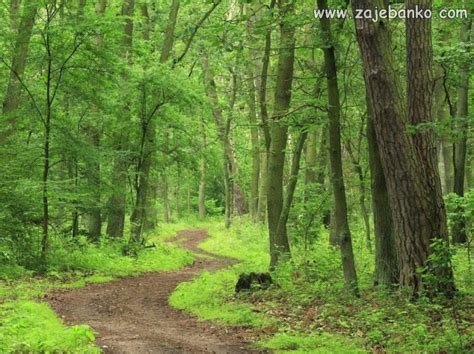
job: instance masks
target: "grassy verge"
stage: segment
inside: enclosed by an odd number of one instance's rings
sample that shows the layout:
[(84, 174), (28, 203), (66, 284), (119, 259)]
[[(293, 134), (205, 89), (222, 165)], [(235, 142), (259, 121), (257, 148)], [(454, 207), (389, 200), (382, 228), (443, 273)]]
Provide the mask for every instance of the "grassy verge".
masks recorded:
[(266, 327), (272, 334), (259, 341), (259, 346), (284, 352), (338, 353), (387, 352), (467, 353), (473, 351), (474, 315), (474, 300), (472, 296), (472, 278), (469, 272), (466, 250), (458, 249), (453, 261), (460, 294), (453, 300), (430, 301), (422, 298), (415, 302), (410, 301), (400, 294), (390, 294), (374, 288), (372, 284), (374, 254), (365, 247), (363, 228), (354, 230), (354, 245), (362, 298), (354, 299), (345, 292), (338, 250), (328, 245), (326, 231), (322, 230), (311, 247), (304, 248), (292, 245), (293, 261), (280, 266), (272, 275), (278, 285), (264, 291), (257, 291), (236, 296), (234, 292), (234, 286), (240, 272), (265, 271), (268, 265), (268, 242), (265, 228), (250, 223), (245, 220), (236, 220), (230, 230), (225, 229), (222, 222), (213, 221), (207, 225), (210, 237), (200, 245), (206, 251), (241, 260), (240, 264), (212, 274), (206, 273), (189, 282), (181, 284), (170, 298), (170, 302), (174, 307), (185, 310), (205, 320), (213, 320), (223, 324), (259, 327)]
[(110, 281), (114, 278), (140, 274), (153, 271), (171, 271), (192, 263), (193, 254), (177, 246), (162, 242), (175, 235), (176, 231), (187, 227), (181, 223), (164, 226), (150, 236), (148, 242), (157, 246), (141, 251), (138, 257), (123, 256), (121, 252), (122, 244), (105, 241), (98, 245), (89, 244), (85, 239), (63, 241), (55, 240), (49, 255), (49, 270), (46, 276), (39, 277), (17, 265), (0, 265), (0, 352), (101, 352), (94, 344), (94, 334), (88, 326), (65, 326), (47, 304), (40, 302), (41, 297), (46, 293), (58, 288), (69, 288), (82, 287), (89, 283), (100, 283)]

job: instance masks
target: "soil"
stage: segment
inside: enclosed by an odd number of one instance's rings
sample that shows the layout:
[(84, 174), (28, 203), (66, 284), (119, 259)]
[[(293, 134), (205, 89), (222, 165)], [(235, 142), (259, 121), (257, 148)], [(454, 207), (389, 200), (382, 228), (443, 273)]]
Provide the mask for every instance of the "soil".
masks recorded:
[(207, 236), (207, 230), (185, 230), (179, 232), (172, 242), (180, 242), (181, 245), (198, 254), (209, 256), (204, 258), (197, 258), (191, 266), (178, 271), (159, 273), (149, 273), (139, 276), (121, 278), (110, 283), (92, 284), (80, 289), (61, 289), (47, 295), (45, 299), (67, 324), (87, 324), (93, 328), (97, 336), (96, 342), (105, 353), (237, 353), (259, 352), (249, 348), (250, 341), (254, 336), (252, 329), (237, 327), (222, 327), (207, 321), (200, 321), (186, 313), (172, 308), (168, 303), (168, 298), (179, 283), (191, 280), (203, 271), (214, 271), (235, 264), (235, 260), (210, 254), (197, 247)]

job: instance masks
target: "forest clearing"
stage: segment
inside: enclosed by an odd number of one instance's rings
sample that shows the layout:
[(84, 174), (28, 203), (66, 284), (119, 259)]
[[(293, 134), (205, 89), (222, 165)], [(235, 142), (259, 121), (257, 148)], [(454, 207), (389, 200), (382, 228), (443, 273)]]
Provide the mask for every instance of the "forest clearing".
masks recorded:
[(458, 0), (161, 0), (0, 0), (0, 262), (0, 353), (271, 353), (474, 353), (474, 312), (473, 233), (474, 229), (473, 60), (472, 1)]

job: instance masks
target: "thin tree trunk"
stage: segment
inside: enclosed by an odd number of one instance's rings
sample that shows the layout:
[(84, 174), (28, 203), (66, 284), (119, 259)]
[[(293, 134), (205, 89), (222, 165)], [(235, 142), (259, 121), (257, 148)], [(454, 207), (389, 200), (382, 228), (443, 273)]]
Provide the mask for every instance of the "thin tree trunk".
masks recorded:
[(204, 118), (201, 116), (200, 123), (201, 145), (202, 154), (200, 160), (200, 169), (199, 190), (198, 203), (199, 217), (201, 220), (205, 219), (206, 215), (205, 197), (206, 177), (206, 161), (204, 151), (206, 144), (206, 135)]
[(268, 181), (267, 198), (268, 224), (270, 244), (270, 268), (272, 269), (277, 265), (280, 260), (290, 257), (290, 249), (286, 232), (278, 228), (279, 223), (283, 207), (283, 176), (285, 161), (285, 152), (288, 136), (288, 126), (282, 119), (290, 107), (294, 65), (295, 37), (295, 29), (292, 23), (287, 19), (294, 14), (294, 0), (281, 0), (279, 4), (282, 19), (280, 25), (280, 41), (277, 70), (276, 75), (276, 82), (273, 113), (270, 122), (270, 130), (271, 138), (268, 165), (268, 173), (267, 177)]
[(253, 76), (253, 71), (249, 67), (248, 74), (248, 94), (249, 116), (250, 130), (252, 150), (252, 163), (251, 186), (250, 201), (249, 206), (251, 217), (254, 222), (257, 221), (258, 202), (259, 190), (260, 164), (260, 145), (258, 131), (256, 111), (255, 90), (255, 86)]
[[(323, 35), (324, 49), (325, 70), (327, 79), (328, 99), (329, 136), (330, 152), (331, 177), (332, 181), (335, 207), (334, 214), (334, 231), (338, 240), (341, 252), (343, 270), (346, 286), (351, 289), (356, 294), (358, 294), (357, 276), (352, 246), (352, 240), (347, 217), (347, 205), (342, 166), (341, 137), (340, 130), (340, 104), (336, 64), (335, 51), (331, 38), (330, 19), (321, 17), (320, 22)], [(327, 9), (327, 0), (317, 0), (318, 9)]]
[[(469, 90), (470, 62), (465, 59), (460, 68), (458, 90), (458, 97), (456, 113), (456, 120), (460, 121), (457, 125), (461, 136), (458, 142), (454, 143), (454, 186), (453, 191), (460, 197), (464, 197), (464, 190), (466, 169), (467, 144), (469, 127), (468, 122)], [(465, 210), (459, 204), (456, 209), (456, 216), (453, 220), (452, 231), (452, 237), (453, 243), (466, 243), (467, 241)], [(472, 27), (472, 19), (464, 21), (461, 31), (461, 43), (464, 43), (468, 49), (468, 43), (470, 43), (470, 34)]]
[(218, 133), (223, 149), (223, 166), (224, 176), (225, 198), (226, 207), (225, 205), (226, 226), (230, 227), (233, 206), (235, 207), (238, 214), (241, 215), (246, 212), (245, 199), (241, 187), (237, 180), (238, 176), (238, 167), (232, 143), (229, 135), (233, 109), (236, 100), (237, 86), (237, 77), (235, 73), (232, 74), (232, 86), (229, 109), (229, 114), (225, 121), (220, 106), (215, 81), (212, 75), (209, 64), (208, 57), (204, 54), (203, 61), (203, 69), (207, 94), (211, 102), (213, 115), (217, 127)]
[[(101, 173), (100, 158), (93, 158), (88, 160), (86, 164), (87, 168), (87, 180), (91, 194), (92, 204), (89, 209), (88, 214), (88, 233), (91, 240), (98, 241), (101, 235), (102, 222), (101, 207), (101, 185), (100, 180)], [(101, 134), (98, 127), (92, 121), (85, 130), (90, 143), (93, 148), (98, 151), (100, 147), (100, 136)], [(100, 0), (96, 5), (95, 10), (96, 16), (103, 16), (107, 6), (107, 0)], [(98, 47), (102, 47), (103, 39), (103, 35), (98, 35), (96, 40)], [(94, 111), (98, 117), (99, 111), (97, 106), (93, 106)], [(85, 2), (81, 3), (81, 7), (85, 6)]]
[[(270, 63), (271, 41), (272, 28), (271, 24), (268, 24), (265, 36), (265, 42), (260, 75), (258, 82), (258, 100), (263, 136), (264, 149), (262, 151), (260, 161), (261, 161), (260, 172), (260, 183), (258, 200), (257, 215), (258, 220), (262, 221), (266, 220), (268, 181), (268, 167), (270, 143), (271, 139), (270, 134), (270, 130), (268, 124), (267, 93), (267, 88), (268, 74)], [(271, 17), (276, 4), (276, 0), (270, 0), (269, 8), (268, 10)]]
[(287, 224), (296, 187), (298, 178), (298, 174), (300, 169), (300, 165), (301, 157), (304, 145), (308, 134), (307, 131), (302, 131), (299, 135), (297, 142), (296, 142), (292, 160), (289, 178), (288, 183), (286, 190), (286, 194), (283, 205), (278, 224), (278, 233), (283, 233), (287, 238)]

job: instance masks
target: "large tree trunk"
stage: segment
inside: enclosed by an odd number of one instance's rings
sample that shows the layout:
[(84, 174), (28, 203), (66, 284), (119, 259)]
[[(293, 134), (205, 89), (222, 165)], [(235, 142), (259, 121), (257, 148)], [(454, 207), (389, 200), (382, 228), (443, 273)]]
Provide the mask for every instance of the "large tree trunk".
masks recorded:
[(294, 0), (283, 0), (279, 2), (282, 19), (280, 25), (280, 42), (276, 75), (276, 82), (273, 114), (270, 121), (270, 131), (271, 137), (268, 166), (267, 208), (268, 212), (268, 224), (270, 243), (270, 257), (271, 255), (270, 268), (272, 269), (276, 266), (280, 259), (290, 256), (290, 249), (286, 232), (278, 227), (283, 207), (283, 176), (285, 160), (285, 152), (288, 136), (288, 125), (281, 119), (288, 111), (290, 105), (292, 85), (293, 80), (295, 41), (295, 29), (289, 18), (294, 15)]
[[(467, 143), (469, 127), (468, 122), (469, 88), (470, 64), (468, 60), (464, 60), (461, 66), (459, 74), (458, 97), (456, 115), (457, 126), (461, 136), (459, 140), (454, 145), (454, 186), (453, 191), (460, 197), (464, 197), (464, 190), (466, 170)], [(452, 239), (454, 243), (463, 243), (467, 242), (466, 221), (464, 214), (464, 208), (458, 206), (456, 210), (456, 216), (453, 221), (452, 230)], [(470, 35), (472, 27), (472, 19), (464, 21), (461, 31), (461, 42), (465, 44), (468, 49), (468, 43), (470, 43)]]
[[(431, 23), (431, 19), (417, 19), (407, 18), (406, 25), (408, 87), (407, 91), (408, 101), (408, 121), (416, 128), (413, 137), (413, 141), (421, 169), (423, 181), (427, 189), (426, 193), (429, 197), (429, 212), (428, 216), (431, 224), (431, 235), (427, 236), (428, 250), (433, 238), (440, 240), (444, 243), (443, 248), (448, 248), (449, 239), (446, 212), (442, 193), (441, 182), (437, 165), (437, 154), (433, 131), (431, 128), (418, 130), (416, 126), (433, 122), (432, 110), (433, 106), (433, 57)], [(447, 264), (434, 264), (432, 268), (438, 278), (440, 285), (448, 291), (454, 290), (453, 281), (452, 267), (449, 261), (448, 250), (446, 249)], [(431, 9), (433, 0), (406, 0), (407, 9), (421, 8)], [(402, 270), (401, 277), (410, 277), (411, 275), (403, 274)]]
[[(352, 240), (348, 222), (347, 211), (347, 205), (344, 181), (343, 177), (340, 126), (340, 104), (336, 64), (335, 51), (331, 37), (330, 19), (323, 17), (320, 21), (324, 44), (324, 51), (325, 70), (327, 79), (328, 101), (329, 135), (331, 175), (333, 190), (335, 207), (333, 224), (335, 233), (341, 252), (343, 270), (346, 286), (351, 289), (357, 294), (358, 292), (357, 277), (352, 246)], [(327, 9), (327, 0), (317, 0), (318, 9)]]
[[(6, 93), (4, 98), (2, 112), (6, 117), (2, 125), (0, 133), (0, 144), (4, 144), (14, 132), (16, 127), (17, 117), (15, 112), (18, 108), (20, 103), (22, 86), (22, 80), (25, 70), (27, 61), (29, 45), (37, 11), (38, 5), (38, 1), (24, 0), (23, 10), (14, 47), (12, 60), (10, 68), (10, 75)], [(11, 26), (17, 26), (13, 21)]]
[[(117, 155), (114, 160), (112, 178), (113, 191), (108, 203), (108, 221), (106, 233), (109, 236), (118, 238), (123, 236), (125, 218), (126, 206), (127, 172), (130, 163), (126, 153), (128, 142), (128, 132), (123, 129), (119, 129), (114, 138), (116, 145), (116, 151)], [(122, 16), (124, 16), (122, 47), (122, 54), (124, 59), (131, 65), (133, 29), (133, 17), (135, 6), (135, 0), (123, 0), (122, 7)], [(130, 114), (129, 103), (126, 103), (118, 118), (119, 125), (122, 125), (128, 118)], [(126, 74), (122, 80), (127, 81)]]
[(374, 225), (375, 245), (375, 265), (374, 284), (384, 287), (390, 287), (399, 282), (399, 269), (392, 218), (386, 183), (375, 133), (374, 125), (371, 113), (371, 105), (367, 97), (368, 114), (367, 133), (369, 161), (371, 174), (372, 204)]
[[(418, 272), (420, 268), (428, 266), (428, 258), (431, 253), (430, 242), (437, 239), (447, 242), (445, 226), (434, 217), (440, 214), (440, 209), (444, 210), (443, 206), (436, 203), (440, 201), (432, 197), (433, 189), (428, 185), (423, 173), (420, 159), (422, 155), (417, 153), (413, 141), (406, 131), (407, 115), (399, 75), (395, 67), (395, 61), (389, 28), (385, 22), (374, 23), (370, 20), (357, 19), (355, 22), (357, 35), (364, 68), (364, 74), (373, 115), (374, 125), (391, 207), (400, 265), (400, 284), (411, 289), (415, 295), (427, 285), (423, 283), (422, 273)], [(441, 266), (444, 280), (431, 286), (449, 294), (454, 289), (449, 261)], [(373, 3), (368, 0), (353, 0), (354, 11), (386, 7), (382, 0), (377, 0)], [(425, 271), (436, 275), (440, 275), (436, 268), (427, 267)]]

